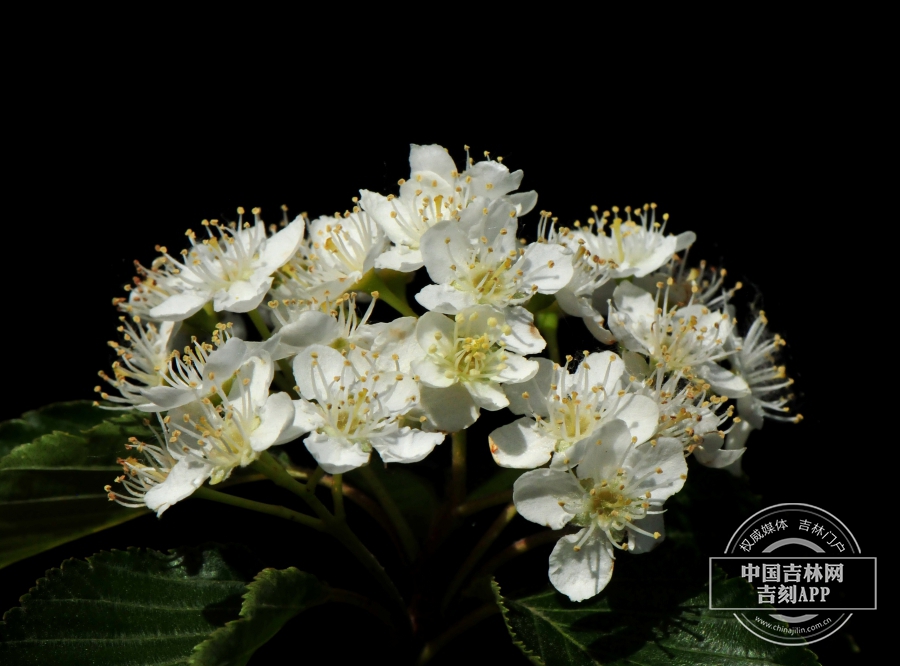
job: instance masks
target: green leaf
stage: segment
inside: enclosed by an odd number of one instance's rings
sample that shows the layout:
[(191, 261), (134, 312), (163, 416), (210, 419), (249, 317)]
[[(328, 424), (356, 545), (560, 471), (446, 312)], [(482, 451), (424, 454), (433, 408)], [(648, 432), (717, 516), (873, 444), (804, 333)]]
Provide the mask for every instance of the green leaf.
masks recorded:
[(108, 418), (115, 413), (94, 407), (91, 401), (75, 401), (49, 405), (45, 407), (27, 412), (20, 418), (0, 423), (0, 459), (18, 445), (30, 442), (42, 435), (57, 431), (73, 433), (88, 429)]
[[(438, 506), (438, 498), (432, 486), (420, 476), (398, 465), (384, 466), (373, 457), (373, 462), (367, 467), (381, 482), (407, 521), (415, 537), (421, 542), (427, 535)], [(344, 475), (348, 483), (373, 497), (377, 497), (363, 473), (357, 469)]]
[[(126, 453), (125, 446), (131, 436), (153, 442), (152, 432), (142, 423), (147, 416), (134, 413), (115, 414), (83, 403), (63, 403), (27, 413), (23, 418), (0, 424), (0, 448), (6, 452), (0, 460), (0, 568), (84, 535), (108, 528), (144, 514), (141, 510), (127, 509), (109, 501), (103, 489), (122, 471), (115, 461)], [(13, 446), (19, 437), (33, 436), (33, 440)]]
[(140, 665), (165, 665), (188, 664), (194, 647), (227, 622), (238, 618), (247, 584), (259, 564), (241, 548), (207, 546), (180, 550), (165, 554), (156, 551), (133, 549), (100, 553), (85, 560), (68, 560), (58, 569), (50, 570), (22, 600), (22, 605), (7, 612), (0, 624), (0, 664), (52, 666), (59, 663), (67, 666)]
[(244, 666), (255, 651), (273, 637), (287, 621), (306, 609), (322, 604), (329, 600), (329, 588), (312, 575), (292, 567), (285, 570), (266, 569), (258, 574), (254, 581), (248, 584), (239, 619), (229, 622), (196, 647), (190, 661), (193, 666), (218, 666), (224, 664), (231, 666)]
[[(683, 575), (675, 559), (684, 553), (673, 547), (674, 552), (660, 558), (657, 552), (632, 558), (624, 554), (619, 557), (612, 581), (599, 596), (577, 604), (554, 589), (515, 600), (501, 596), (499, 586), (494, 585), (494, 591), (513, 641), (534, 663), (546, 666), (588, 666), (592, 665), (621, 666), (640, 664), (647, 666), (762, 666), (817, 666), (815, 655), (805, 648), (779, 646), (761, 640), (743, 628), (729, 611), (709, 611), (708, 585), (694, 575)], [(754, 606), (756, 600), (751, 587), (741, 578), (716, 583), (715, 592), (738, 606)], [(621, 566), (631, 559), (644, 561)], [(724, 573), (718, 570), (717, 574), (724, 581)]]

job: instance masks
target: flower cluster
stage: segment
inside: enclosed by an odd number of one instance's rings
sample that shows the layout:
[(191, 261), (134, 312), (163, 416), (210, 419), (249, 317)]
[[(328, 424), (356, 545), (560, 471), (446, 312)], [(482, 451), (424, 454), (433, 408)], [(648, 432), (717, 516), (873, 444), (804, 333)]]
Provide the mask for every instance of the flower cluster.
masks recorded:
[[(118, 488), (109, 497), (127, 506), (146, 506), (160, 514), (207, 482), (216, 485), (272, 447), (300, 439), (325, 473), (340, 474), (370, 463), (373, 449), (386, 464), (422, 461), (448, 434), (468, 429), (483, 413), (507, 410), (520, 417), (492, 431), (488, 449), (499, 466), (529, 470), (515, 484), (513, 498), (520, 515), (552, 529), (577, 528), (560, 539), (550, 558), (550, 581), (574, 601), (596, 596), (609, 581), (617, 551), (646, 552), (663, 538), (664, 502), (684, 486), (691, 454), (703, 465), (736, 470), (750, 431), (762, 427), (765, 418), (800, 420), (787, 409), (789, 380), (777, 358), (783, 339), (768, 335), (766, 314), (758, 312), (749, 328), (740, 327), (732, 300), (740, 284), (727, 288), (724, 271), (687, 263), (687, 251), (696, 239), (692, 231), (673, 236), (654, 205), (610, 210), (567, 228), (542, 211), (527, 243), (520, 219), (536, 206), (535, 192), (518, 192), (523, 172), (510, 172), (501, 159), (467, 160), (463, 171), (441, 146), (411, 146), (409, 178), (399, 180), (399, 192), (383, 195), (362, 189), (350, 211), (312, 220), (302, 216), (266, 227), (257, 208), (250, 223), (239, 208), (235, 222), (203, 221), (203, 235), (187, 231), (188, 247), (173, 255), (164, 246), (149, 267), (140, 265), (125, 297), (113, 299), (122, 317), (112, 374), (99, 373), (112, 390), (96, 387), (107, 409), (135, 409), (157, 415), (158, 442), (130, 441)], [(552, 359), (545, 340), (560, 315), (581, 318), (599, 345), (597, 350)], [(424, 268), (431, 282), (413, 295), (425, 313), (417, 317), (403, 293), (411, 273)], [(373, 321), (386, 303), (402, 315), (390, 321)]]

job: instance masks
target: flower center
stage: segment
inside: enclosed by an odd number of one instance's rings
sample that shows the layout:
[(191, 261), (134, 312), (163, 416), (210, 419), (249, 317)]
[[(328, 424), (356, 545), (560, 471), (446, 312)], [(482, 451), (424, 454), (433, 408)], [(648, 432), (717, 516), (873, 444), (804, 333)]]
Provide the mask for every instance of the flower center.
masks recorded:
[(612, 478), (596, 481), (590, 478), (580, 481), (586, 492), (583, 512), (573, 520), (581, 526), (589, 526), (593, 523), (607, 534), (613, 542), (621, 542), (625, 535), (626, 526), (646, 516), (650, 505), (642, 497), (632, 497), (633, 493), (629, 491), (629, 472), (620, 468)]

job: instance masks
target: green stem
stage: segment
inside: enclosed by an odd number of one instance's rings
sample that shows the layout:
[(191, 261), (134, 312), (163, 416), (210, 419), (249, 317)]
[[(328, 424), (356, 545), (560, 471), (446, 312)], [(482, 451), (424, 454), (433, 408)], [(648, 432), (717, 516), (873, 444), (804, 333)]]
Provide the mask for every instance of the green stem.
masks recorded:
[(342, 474), (335, 474), (333, 477), (333, 483), (331, 487), (332, 498), (334, 507), (335, 518), (341, 521), (345, 521), (346, 517), (344, 508)]
[(255, 309), (248, 312), (247, 314), (253, 324), (259, 333), (263, 340), (268, 340), (271, 336), (271, 332), (258, 310)]
[(462, 503), (466, 494), (466, 454), (467, 450), (466, 435), (466, 431), (463, 430), (452, 434), (452, 449), (451, 482), (450, 494), (451, 506), (456, 507)]
[(372, 493), (391, 521), (396, 531), (408, 560), (412, 561), (418, 553), (419, 546), (405, 517), (390, 494), (370, 466), (366, 465), (358, 469), (368, 484)]
[(254, 511), (274, 516), (307, 526), (320, 531), (325, 531), (325, 524), (322, 520), (296, 512), (281, 506), (267, 504), (216, 491), (206, 487), (200, 487), (193, 493), (194, 497), (213, 501)]
[(514, 504), (510, 503), (501, 513), (475, 546), (450, 584), (442, 602), (442, 609), (446, 609), (457, 591), (482, 556), (490, 547), (502, 531), (515, 516), (517, 512)]
[(408, 302), (405, 294), (398, 294), (392, 291), (390, 287), (374, 269), (370, 269), (349, 291), (359, 291), (369, 293), (375, 297), (379, 298), (398, 312), (405, 316), (417, 317), (416, 313), (413, 311)]
[(512, 499), (512, 489), (491, 494), (479, 499), (463, 503), (456, 507), (455, 513), (460, 516), (465, 516), (473, 514), (494, 506), (509, 503)]
[(486, 604), (458, 621), (436, 639), (426, 644), (419, 656), (418, 665), (422, 666), (428, 662), (445, 646), (460, 635), (480, 622), (500, 612), (499, 607), (494, 603)]
[[(307, 484), (301, 483), (292, 477), (288, 471), (267, 452), (263, 452), (258, 460), (252, 463), (252, 467), (266, 476), (279, 486), (295, 494), (305, 501), (326, 524), (335, 520), (332, 514), (314, 494)], [(312, 488), (317, 484), (313, 483)]]
[(555, 363), (560, 363), (560, 356), (558, 340), (558, 329), (559, 315), (558, 306), (555, 302), (551, 307), (545, 309), (535, 314), (535, 323), (544, 338), (547, 342), (547, 350), (550, 357)]
[(307, 488), (307, 484), (300, 483), (266, 451), (253, 464), (254, 468), (264, 474), (279, 486), (301, 497), (320, 517), (324, 523), (324, 530), (340, 542), (376, 580), (387, 595), (396, 605), (399, 617), (403, 616), (405, 625), (409, 627), (409, 617), (406, 611), (406, 604), (393, 582), (379, 562), (346, 524), (331, 514), (321, 501)]
[(324, 469), (319, 466), (308, 476), (306, 482), (306, 488), (308, 492), (312, 492), (316, 486), (325, 474)]

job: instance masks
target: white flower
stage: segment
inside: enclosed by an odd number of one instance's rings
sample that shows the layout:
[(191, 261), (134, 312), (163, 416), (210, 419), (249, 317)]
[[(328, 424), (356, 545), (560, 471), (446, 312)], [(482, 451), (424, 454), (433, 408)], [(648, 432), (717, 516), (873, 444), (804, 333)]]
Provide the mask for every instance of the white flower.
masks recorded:
[[(792, 397), (783, 392), (793, 384), (793, 380), (787, 377), (785, 365), (779, 365), (778, 352), (786, 343), (778, 333), (768, 338), (765, 331), (768, 321), (764, 312), (760, 311), (746, 335), (742, 338), (734, 334), (730, 344), (736, 351), (729, 359), (732, 369), (749, 385), (749, 394), (737, 398), (737, 411), (740, 416), (726, 438), (725, 450), (742, 450), (751, 431), (762, 428), (765, 418), (778, 421), (800, 422), (803, 418), (801, 414), (790, 415), (787, 405)], [(736, 466), (732, 471), (740, 472)]]
[[(656, 204), (646, 205), (634, 211), (641, 224), (631, 219), (632, 208), (625, 207), (626, 220), (620, 219), (617, 206), (612, 209), (615, 217), (611, 226), (611, 235), (606, 234), (606, 223), (611, 213), (605, 211), (599, 219), (590, 217), (586, 226), (576, 221), (573, 228), (562, 227), (558, 230), (552, 225), (542, 224), (539, 236), (560, 244), (574, 251), (573, 260), (574, 275), (570, 282), (557, 293), (557, 300), (565, 313), (582, 318), (593, 335), (606, 345), (614, 342), (613, 335), (604, 326), (607, 309), (606, 302), (612, 292), (611, 279), (646, 276), (671, 261), (675, 253), (688, 248), (696, 238), (692, 231), (676, 235), (664, 235), (668, 215), (663, 215), (663, 224), (656, 223)], [(596, 214), (598, 210), (595, 205), (590, 208)]]
[(461, 174), (445, 149), (436, 145), (420, 146), (412, 144), (410, 154), (411, 177), (407, 180), (400, 180), (400, 196), (385, 196), (365, 190), (360, 191), (362, 208), (372, 215), (391, 240), (392, 246), (376, 260), (376, 267), (408, 272), (414, 271), (423, 266), (421, 250), (422, 237), (429, 228), (440, 221), (454, 219), (478, 196), (491, 200), (504, 197), (515, 207), (518, 215), (524, 215), (532, 209), (537, 199), (535, 192), (509, 194), (521, 184), (523, 174), (520, 170), (512, 173), (499, 161), (486, 160), (473, 164)]
[(662, 536), (661, 507), (666, 499), (681, 489), (686, 478), (687, 468), (680, 442), (673, 439), (661, 438), (654, 443), (633, 444), (619, 440), (588, 446), (580, 465), (574, 470), (539, 469), (524, 473), (514, 484), (513, 500), (519, 513), (526, 519), (558, 530), (570, 523), (582, 528), (577, 534), (561, 537), (550, 556), (549, 578), (554, 587), (575, 602), (593, 597), (605, 588), (612, 575), (615, 548), (640, 552), (651, 549)]
[[(660, 416), (654, 437), (674, 438), (681, 442), (687, 454), (693, 453), (698, 462), (706, 466), (717, 468), (725, 467), (733, 463), (744, 453), (745, 449), (733, 450), (723, 450), (723, 441), (734, 426), (723, 431), (721, 427), (734, 413), (734, 405), (725, 406), (728, 399), (712, 395), (705, 389), (685, 380), (681, 371), (665, 376), (664, 367), (657, 367), (654, 373), (648, 372), (646, 360), (632, 352), (626, 352), (625, 357), (626, 368), (633, 373), (630, 389), (653, 400), (659, 407)], [(636, 375), (647, 378), (638, 382)]]
[(570, 459), (570, 447), (587, 438), (604, 441), (621, 438), (626, 442), (642, 443), (653, 435), (657, 426), (659, 411), (654, 401), (647, 397), (626, 392), (621, 377), (625, 367), (622, 361), (614, 352), (587, 354), (574, 373), (570, 373), (567, 366), (561, 366), (543, 358), (535, 359), (541, 367), (533, 379), (525, 383), (508, 383), (504, 385), (511, 412), (529, 415), (494, 430), (489, 439), (491, 452), (497, 464), (504, 467), (531, 468), (541, 466), (554, 457), (554, 466), (574, 466), (578, 459)]
[(633, 284), (647, 291), (652, 291), (659, 282), (664, 282), (667, 286), (669, 302), (681, 306), (691, 303), (704, 305), (708, 308), (725, 310), (734, 294), (744, 286), (739, 282), (727, 290), (724, 285), (727, 272), (724, 268), (720, 269), (708, 267), (706, 260), (701, 260), (698, 266), (688, 268), (685, 258), (671, 262), (660, 271), (633, 280)]
[(299, 217), (272, 236), (268, 236), (265, 226), (259, 217), (259, 209), (254, 209), (255, 224), (243, 223), (243, 209), (238, 209), (239, 219), (235, 229), (224, 226), (216, 221), (204, 222), (208, 238), (198, 241), (194, 232), (187, 231), (192, 249), (181, 251), (184, 258), (180, 261), (168, 253), (165, 247), (159, 249), (166, 261), (148, 273), (156, 283), (163, 284), (170, 295), (149, 311), (151, 317), (162, 320), (180, 321), (193, 315), (211, 301), (215, 310), (242, 313), (256, 309), (272, 285), (274, 274), (293, 256), (303, 239), (304, 221)]
[[(647, 275), (669, 262), (676, 253), (689, 247), (697, 237), (692, 231), (684, 232), (676, 236), (664, 235), (668, 214), (662, 216), (663, 224), (656, 223), (656, 204), (645, 205), (633, 211), (641, 224), (631, 218), (632, 208), (625, 207), (626, 220), (620, 219), (618, 207), (612, 207), (614, 217), (610, 227), (611, 235), (606, 235), (605, 226), (610, 214), (607, 210), (597, 222), (595, 233), (591, 218), (587, 227), (580, 226), (570, 232), (578, 244), (582, 241), (586, 254), (598, 259), (598, 266), (603, 267), (599, 260), (610, 263), (609, 274), (611, 278), (640, 277)], [(592, 207), (593, 212), (597, 211), (596, 207)]]
[(235, 374), (248, 358), (257, 352), (244, 341), (231, 336), (222, 344), (222, 337), (215, 335), (213, 344), (194, 341), (193, 347), (186, 347), (183, 354), (172, 352), (167, 370), (162, 376), (162, 380), (157, 386), (139, 389), (144, 401), (136, 406), (143, 411), (157, 412), (172, 409), (217, 393), (222, 386), (233, 380)]
[(396, 370), (380, 371), (371, 354), (362, 350), (348, 351), (346, 356), (331, 347), (313, 345), (298, 353), (293, 362), (294, 373), (302, 399), (295, 402), (295, 419), (291, 428), (294, 433), (310, 433), (305, 440), (306, 447), (326, 472), (333, 474), (343, 473), (368, 463), (372, 449), (377, 450), (383, 461), (408, 463), (422, 460), (444, 439), (443, 434), (426, 432), (399, 425), (399, 419), (416, 405), (418, 398), (418, 386), (412, 378)]
[(98, 375), (118, 391), (122, 396), (112, 396), (102, 390), (98, 385), (95, 390), (105, 400), (122, 405), (121, 407), (105, 407), (109, 409), (125, 409), (146, 407), (149, 403), (146, 397), (141, 393), (142, 389), (160, 386), (164, 383), (170, 357), (170, 346), (178, 325), (172, 322), (162, 322), (158, 325), (152, 322), (144, 323), (139, 316), (134, 316), (133, 324), (121, 316), (122, 325), (117, 330), (124, 335), (125, 345), (111, 340), (109, 344), (116, 352), (119, 359), (112, 364), (114, 379), (101, 371)]
[(215, 402), (208, 397), (172, 409), (162, 420), (164, 444), (160, 446), (139, 445), (138, 450), (147, 453), (149, 465), (130, 460), (122, 461), (126, 471), (125, 486), (130, 498), (110, 497), (130, 506), (144, 505), (161, 515), (167, 508), (190, 495), (208, 479), (215, 484), (227, 479), (236, 467), (249, 465), (264, 451), (273, 445), (285, 443), (293, 439), (294, 405), (286, 393), (268, 394), (273, 375), (273, 363), (265, 353), (246, 359), (234, 376), (227, 394), (219, 385), (215, 389)]
[(526, 359), (518, 353), (532, 353), (541, 349), (545, 343), (529, 320), (519, 320), (506, 317), (504, 313), (487, 306), (477, 306), (461, 311), (453, 319), (432, 311), (419, 318), (416, 331), (417, 340), (426, 355), (412, 363), (412, 369), (422, 386), (422, 405), (435, 428), (451, 432), (466, 428), (477, 419), (480, 407), (494, 412), (510, 404), (501, 387), (504, 382), (523, 382), (533, 377), (540, 367), (536, 361)]
[(499, 308), (526, 303), (535, 293), (552, 294), (567, 284), (572, 276), (572, 264), (566, 249), (557, 244), (543, 242), (530, 244), (527, 248), (521, 248), (516, 237), (518, 223), (515, 206), (503, 198), (490, 202), (481, 198), (462, 212), (458, 221), (439, 222), (422, 236), (421, 254), (430, 277), (436, 284), (424, 287), (416, 296), (416, 300), (429, 310), (450, 315), (477, 304), (492, 305)]
[(276, 360), (292, 356), (306, 347), (315, 344), (330, 346), (340, 350), (349, 347), (361, 346), (368, 351), (377, 332), (368, 321), (373, 311), (376, 299), (371, 300), (363, 317), (358, 316), (356, 309), (356, 294), (340, 295), (329, 312), (323, 311), (322, 305), (317, 309), (308, 309), (304, 306), (294, 307), (291, 301), (271, 301), (269, 305), (279, 327), (269, 339), (262, 343), (262, 347)]
[(125, 290), (129, 296), (114, 298), (112, 302), (122, 312), (132, 317), (137, 317), (150, 322), (158, 322), (163, 321), (150, 315), (151, 310), (158, 306), (174, 294), (178, 283), (177, 275), (170, 275), (161, 269), (168, 262), (164, 255), (155, 259), (148, 270), (137, 261), (134, 261), (137, 273), (133, 280), (134, 285), (126, 285)]
[(317, 344), (331, 347), (339, 351), (359, 349), (373, 353), (372, 359), (383, 359), (385, 368), (394, 369), (396, 365), (402, 372), (408, 372), (412, 361), (424, 355), (415, 338), (416, 317), (401, 317), (389, 322), (369, 323), (379, 292), (373, 292), (373, 298), (361, 317), (357, 315), (355, 294), (341, 296), (329, 314), (319, 310), (286, 310), (281, 303), (271, 302), (274, 314), (281, 326), (270, 338), (259, 346), (269, 352), (275, 360), (292, 356), (309, 346)]
[(786, 342), (779, 334), (767, 337), (764, 331), (769, 321), (761, 310), (743, 339), (735, 335), (734, 346), (737, 352), (728, 359), (735, 372), (746, 382), (750, 389), (750, 394), (739, 398), (737, 402), (738, 413), (755, 429), (762, 428), (764, 417), (775, 420), (796, 422), (800, 420), (799, 415), (789, 416), (787, 404), (791, 397), (783, 395), (783, 390), (793, 385), (793, 380), (787, 377), (785, 365), (779, 365), (777, 355)]
[(567, 248), (571, 251), (572, 276), (567, 284), (556, 292), (556, 298), (560, 308), (568, 315), (581, 317), (591, 333), (602, 343), (609, 344), (614, 342), (613, 336), (605, 327), (605, 315), (607, 311), (607, 300), (611, 296), (614, 285), (610, 282), (612, 265), (609, 261), (591, 253), (586, 247), (587, 243), (581, 235), (576, 235), (568, 228), (555, 229), (556, 218), (550, 218), (549, 213), (543, 214), (538, 234), (540, 238)]
[(716, 363), (733, 354), (725, 346), (732, 329), (732, 321), (726, 313), (711, 310), (705, 306), (690, 304), (684, 307), (668, 309), (668, 297), (663, 298), (661, 307), (657, 306), (657, 298), (628, 282), (623, 282), (616, 287), (610, 307), (609, 325), (616, 337), (628, 350), (648, 356), (651, 368), (661, 362), (668, 371), (688, 371), (707, 382), (716, 393), (730, 397), (740, 397), (749, 393), (749, 388), (742, 378)]
[(310, 224), (307, 240), (299, 247), (296, 255), (281, 271), (279, 284), (274, 291), (276, 298), (284, 300), (301, 300), (316, 304), (333, 304), (349, 289), (374, 267), (376, 258), (384, 251), (388, 241), (382, 230), (366, 212), (355, 206), (352, 212), (346, 211), (342, 216), (336, 213), (333, 217), (322, 216)]

